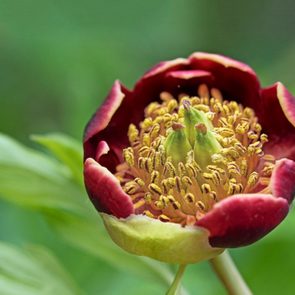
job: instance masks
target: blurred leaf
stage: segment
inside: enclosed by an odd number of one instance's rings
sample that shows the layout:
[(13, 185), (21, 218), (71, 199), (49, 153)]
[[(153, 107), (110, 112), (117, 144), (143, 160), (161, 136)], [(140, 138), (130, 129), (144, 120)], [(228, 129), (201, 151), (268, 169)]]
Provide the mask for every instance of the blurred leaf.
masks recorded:
[[(167, 266), (158, 262), (146, 258), (130, 255), (123, 251), (113, 243), (106, 232), (98, 214), (88, 200), (83, 189), (76, 183), (72, 181), (71, 174), (66, 166), (40, 152), (29, 149), (21, 145), (7, 136), (0, 134), (0, 196), (10, 202), (39, 211), (47, 218), (50, 224), (54, 226), (55, 230), (72, 246), (104, 260), (119, 269), (127, 271), (133, 275), (144, 277), (157, 282), (167, 287), (172, 279), (172, 275)], [(64, 156), (66, 150), (65, 146), (70, 145), (71, 139), (65, 143), (62, 139), (52, 141), (39, 137), (38, 141), (43, 143), (57, 154), (61, 158), (63, 154), (65, 165), (70, 159)], [(71, 162), (72, 168), (80, 161), (76, 160)], [(77, 157), (77, 149), (73, 148), (72, 153)]]
[(71, 170), (73, 177), (79, 184), (83, 185), (82, 172), (82, 157), (81, 159), (82, 149), (81, 144), (76, 141), (70, 137), (66, 135), (57, 133), (53, 133), (45, 135), (35, 135), (31, 136), (32, 140), (42, 145), (55, 155), (57, 158)]
[(79, 187), (71, 181), (71, 175), (69, 169), (65, 166), (60, 164), (55, 160), (41, 153), (27, 148), (21, 145), (14, 140), (4, 135), (0, 135), (0, 193), (2, 197), (11, 202), (41, 210), (45, 208), (53, 208), (73, 211), (77, 214), (85, 214), (86, 206), (86, 198), (82, 198), (83, 193), (83, 189)]
[(155, 282), (168, 286), (173, 278), (172, 274), (164, 263), (157, 262), (150, 259), (129, 254), (120, 249), (109, 237), (98, 214), (97, 213), (96, 218), (88, 219), (67, 214), (61, 215), (57, 215), (48, 213), (48, 217), (50, 222), (56, 230), (68, 243), (101, 259), (105, 260), (112, 265), (124, 271), (150, 279)]
[(74, 283), (68, 274), (63, 268), (55, 257), (44, 248), (37, 246), (32, 246), (24, 250), (3, 242), (0, 242), (0, 286), (1, 294), (10, 295), (53, 295), (57, 294), (70, 295), (77, 295), (82, 293)]

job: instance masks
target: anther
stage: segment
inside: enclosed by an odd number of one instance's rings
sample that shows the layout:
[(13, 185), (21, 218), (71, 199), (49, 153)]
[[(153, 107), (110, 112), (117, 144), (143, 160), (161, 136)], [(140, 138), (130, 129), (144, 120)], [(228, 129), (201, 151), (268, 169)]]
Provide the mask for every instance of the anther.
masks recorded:
[(159, 134), (160, 129), (160, 125), (158, 124), (154, 124), (151, 128), (149, 134), (151, 138), (152, 139), (156, 138)]
[(183, 176), (181, 179), (182, 183), (186, 186), (188, 185), (192, 185), (192, 180), (187, 176)]
[(268, 142), (268, 136), (267, 135), (263, 133), (263, 134), (260, 135), (260, 139), (262, 143), (264, 143)]
[(153, 183), (151, 183), (148, 187), (150, 191), (156, 194), (161, 195), (162, 193), (162, 192), (161, 188), (157, 185)]
[(191, 193), (187, 193), (184, 197), (185, 201), (188, 203), (194, 203), (195, 201), (195, 196)]
[(205, 204), (201, 201), (197, 201), (199, 202), (196, 202), (196, 206), (201, 210), (204, 211), (206, 207), (205, 208)]
[(175, 179), (175, 184), (178, 192), (180, 193), (181, 191), (181, 186), (182, 188), (180, 178), (181, 177), (177, 176), (173, 179)]
[(200, 111), (202, 111), (206, 113), (210, 111), (210, 109), (207, 105), (201, 104), (199, 104), (195, 106), (196, 109)]
[(176, 109), (178, 105), (177, 101), (174, 99), (173, 99), (169, 101), (167, 106), (168, 110), (169, 113), (170, 111), (170, 113)]
[(151, 142), (151, 139), (149, 134), (146, 133), (143, 135), (143, 139), (142, 140), (144, 145), (150, 146)]
[(167, 196), (163, 195), (161, 195), (159, 199), (159, 201), (161, 201), (164, 205), (164, 207), (167, 207), (170, 202), (170, 201)]
[(143, 213), (143, 215), (148, 216), (146, 217), (154, 218), (155, 217), (149, 210), (145, 210)]
[(174, 177), (176, 175), (176, 171), (174, 166), (171, 162), (167, 161), (166, 162), (164, 166), (163, 174), (166, 175), (171, 176), (169, 177)]
[(155, 183), (155, 184), (159, 183), (160, 177), (160, 173), (157, 171), (153, 171), (151, 174), (151, 183)]
[(211, 191), (208, 195), (210, 196), (212, 200), (216, 201), (217, 199), (217, 193), (215, 191)]
[(149, 152), (150, 148), (146, 146), (142, 146), (144, 147), (141, 147), (138, 151), (139, 156), (146, 156)]
[(186, 164), (185, 165), (185, 166), (189, 174), (189, 176), (193, 177), (197, 177), (198, 173), (197, 169), (194, 167), (195, 166), (189, 163), (188, 163)]
[(253, 172), (249, 175), (248, 182), (247, 180), (248, 185), (253, 186), (256, 184), (259, 178), (259, 177), (258, 173), (254, 171), (255, 172)]
[(181, 207), (180, 203), (177, 201), (176, 201), (172, 203), (172, 205), (175, 210), (179, 210)]
[(140, 178), (136, 177), (138, 178), (135, 178), (134, 180), (139, 186), (143, 187), (145, 185), (144, 181)]
[(137, 209), (141, 207), (145, 204), (145, 200), (143, 199), (140, 200), (134, 204), (134, 208)]
[(178, 165), (178, 170), (180, 174), (181, 175), (187, 174), (186, 173), (186, 169), (184, 164), (182, 163), (184, 162), (179, 162)]
[(136, 193), (138, 189), (138, 188), (137, 184), (132, 183), (132, 184), (127, 183), (125, 186), (124, 191), (128, 194), (132, 195)]
[(133, 150), (131, 149), (124, 149), (123, 152), (123, 156), (124, 160), (129, 166), (133, 166), (134, 164), (134, 157)]
[(201, 190), (203, 194), (206, 194), (211, 192), (211, 188), (209, 184), (207, 183), (201, 185)]
[(150, 192), (146, 192), (148, 193), (145, 193), (144, 198), (147, 204), (151, 204), (152, 200), (152, 194)]
[(147, 172), (150, 173), (153, 171), (153, 167), (152, 160), (151, 158), (145, 158), (144, 167)]
[(171, 219), (167, 216), (163, 214), (162, 214), (158, 216), (158, 219), (163, 222), (169, 222), (170, 220)]
[(128, 136), (130, 143), (132, 143), (138, 138), (139, 132), (135, 125), (134, 124), (130, 124), (128, 130)]

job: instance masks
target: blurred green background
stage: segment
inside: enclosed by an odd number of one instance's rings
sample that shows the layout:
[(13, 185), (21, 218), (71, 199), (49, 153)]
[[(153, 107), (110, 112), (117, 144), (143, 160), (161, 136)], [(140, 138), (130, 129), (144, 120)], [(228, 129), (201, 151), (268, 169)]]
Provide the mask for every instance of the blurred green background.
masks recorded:
[[(32, 146), (28, 135), (46, 133), (54, 131), (65, 132), (80, 141), (85, 124), (106, 95), (114, 80), (118, 78), (130, 88), (145, 71), (159, 61), (187, 56), (194, 51), (205, 51), (224, 54), (245, 62), (254, 68), (264, 86), (280, 80), (291, 90), (295, 90), (294, 72), (295, 64), (295, 2), (290, 0), (247, 1), (189, 0), (180, 1), (90, 0), (81, 1), (75, 0), (0, 0), (0, 131)], [(165, 288), (150, 280), (124, 272), (124, 267), (118, 268), (104, 260), (70, 246), (58, 237), (39, 210), (28, 210), (5, 201), (0, 201), (0, 239), (21, 246), (32, 243), (44, 245), (52, 251), (86, 294), (163, 294)], [(283, 224), (266, 238), (252, 246), (232, 251), (234, 258), (255, 294), (295, 294), (295, 285), (293, 278), (295, 257), (292, 253), (295, 243), (293, 231), (295, 227), (295, 216), (294, 211)], [(189, 267), (184, 279), (184, 286), (193, 294), (224, 294), (221, 287), (205, 262)], [(81, 189), (81, 198), (87, 198)], [(14, 186), (19, 186), (16, 178)], [(24, 294), (20, 291), (12, 294)]]

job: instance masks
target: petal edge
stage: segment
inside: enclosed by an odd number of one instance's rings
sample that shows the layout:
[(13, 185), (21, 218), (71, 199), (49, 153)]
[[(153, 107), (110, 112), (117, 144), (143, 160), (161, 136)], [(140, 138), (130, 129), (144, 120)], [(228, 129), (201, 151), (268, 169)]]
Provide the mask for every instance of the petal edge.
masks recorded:
[(197, 225), (206, 228), (210, 233), (209, 239), (211, 246), (216, 247), (232, 248), (249, 245), (260, 239), (277, 226), (285, 217), (288, 213), (289, 207), (288, 202), (282, 198), (276, 198), (269, 194), (249, 194), (241, 195), (235, 195), (217, 203), (210, 212), (197, 222)]

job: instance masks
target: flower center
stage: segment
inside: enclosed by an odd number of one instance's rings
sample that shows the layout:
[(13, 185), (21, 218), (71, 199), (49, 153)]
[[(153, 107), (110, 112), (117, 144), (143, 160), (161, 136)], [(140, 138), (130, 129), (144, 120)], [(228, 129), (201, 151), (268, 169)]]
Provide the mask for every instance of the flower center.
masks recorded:
[(267, 139), (267, 135), (261, 132), (262, 128), (253, 110), (234, 101), (224, 100), (219, 90), (213, 88), (209, 91), (208, 87), (203, 84), (198, 87), (198, 96), (192, 97), (181, 93), (176, 100), (170, 93), (164, 92), (160, 94), (161, 102), (153, 102), (145, 108), (145, 118), (139, 125), (139, 129), (133, 124), (129, 125), (128, 135), (131, 146), (123, 150), (124, 163), (118, 165), (116, 175), (126, 193), (130, 195), (133, 201), (136, 214), (143, 214), (162, 221), (179, 223), (184, 226), (193, 224), (211, 209), (215, 203), (231, 195), (241, 193), (247, 193), (259, 190), (265, 192), (269, 190), (268, 186), (275, 159), (270, 155), (264, 155), (262, 148)]

